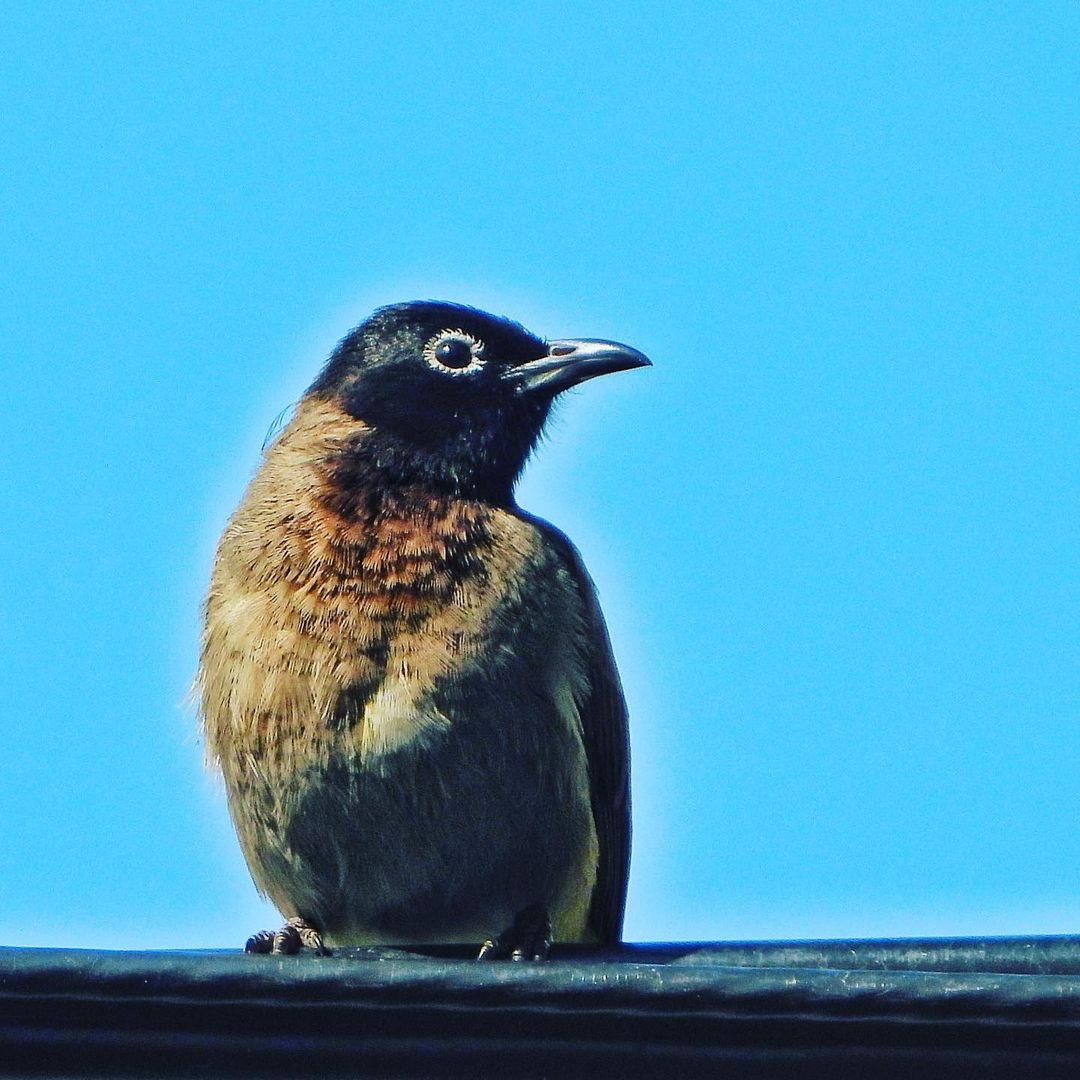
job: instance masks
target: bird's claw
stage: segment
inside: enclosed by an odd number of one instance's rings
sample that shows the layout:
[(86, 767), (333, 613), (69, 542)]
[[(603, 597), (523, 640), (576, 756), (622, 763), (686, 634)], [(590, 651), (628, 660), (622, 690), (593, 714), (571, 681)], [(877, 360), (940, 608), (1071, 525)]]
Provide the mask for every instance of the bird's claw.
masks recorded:
[(251, 936), (246, 942), (244, 952), (252, 954), (295, 955), (305, 948), (320, 956), (329, 955), (330, 951), (324, 944), (319, 930), (313, 925), (300, 917), (293, 917), (278, 931), (262, 930)]
[(547, 912), (541, 904), (533, 904), (519, 912), (511, 926), (497, 937), (485, 941), (480, 950), (477, 960), (509, 959), (513, 961), (541, 961), (547, 959), (552, 942), (552, 931), (550, 919)]

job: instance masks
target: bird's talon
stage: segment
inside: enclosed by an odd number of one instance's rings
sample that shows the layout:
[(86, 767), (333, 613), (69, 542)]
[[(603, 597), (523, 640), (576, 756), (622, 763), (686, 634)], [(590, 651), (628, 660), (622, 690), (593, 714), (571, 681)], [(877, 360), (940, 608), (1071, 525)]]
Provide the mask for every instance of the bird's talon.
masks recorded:
[(317, 928), (302, 918), (293, 917), (278, 931), (261, 930), (250, 937), (245, 945), (245, 953), (254, 954), (295, 955), (305, 948), (320, 956), (330, 955), (330, 951), (324, 944)]
[(549, 916), (541, 905), (535, 904), (523, 909), (517, 916), (512, 926), (496, 938), (485, 940), (476, 959), (481, 960), (507, 959), (513, 962), (540, 961), (547, 959), (552, 941), (552, 930)]
[(263, 954), (270, 953), (272, 949), (274, 940), (274, 932), (268, 930), (264, 930), (256, 933), (247, 939), (244, 949), (244, 952), (248, 954)]
[(330, 951), (324, 944), (319, 930), (302, 918), (296, 917), (289, 920), (288, 925), (296, 930), (303, 947), (312, 951), (316, 955), (329, 955)]
[(274, 934), (272, 950), (273, 955), (295, 955), (303, 947), (298, 931), (291, 926), (287, 925)]

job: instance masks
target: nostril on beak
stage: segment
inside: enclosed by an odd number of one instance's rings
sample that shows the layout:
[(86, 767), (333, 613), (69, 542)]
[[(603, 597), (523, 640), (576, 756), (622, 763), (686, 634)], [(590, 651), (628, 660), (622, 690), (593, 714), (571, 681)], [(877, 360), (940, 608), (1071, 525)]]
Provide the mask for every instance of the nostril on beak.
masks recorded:
[(553, 346), (550, 350), (549, 355), (556, 357), (566, 356), (572, 354), (575, 350), (577, 346), (566, 344)]

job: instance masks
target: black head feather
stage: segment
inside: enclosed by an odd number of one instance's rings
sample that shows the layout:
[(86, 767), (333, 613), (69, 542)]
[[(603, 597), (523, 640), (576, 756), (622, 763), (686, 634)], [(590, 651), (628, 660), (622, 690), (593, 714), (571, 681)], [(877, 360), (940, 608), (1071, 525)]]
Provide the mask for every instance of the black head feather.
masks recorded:
[(416, 483), (504, 501), (538, 438), (555, 393), (522, 393), (504, 377), (510, 369), (548, 354), (545, 342), (515, 323), (462, 305), (427, 301), (382, 307), (340, 342), (308, 394), (337, 400), (347, 413), (370, 429), (353, 450), (384, 474), (382, 483)]

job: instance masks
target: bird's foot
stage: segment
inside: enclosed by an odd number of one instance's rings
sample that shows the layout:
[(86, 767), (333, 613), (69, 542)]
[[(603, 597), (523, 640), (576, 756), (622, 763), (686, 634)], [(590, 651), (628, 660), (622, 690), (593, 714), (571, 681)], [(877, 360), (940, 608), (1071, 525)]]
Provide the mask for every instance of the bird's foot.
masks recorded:
[(256, 954), (294, 955), (304, 948), (311, 950), (316, 955), (330, 955), (330, 950), (324, 945), (320, 932), (314, 925), (299, 917), (293, 917), (278, 931), (262, 930), (251, 936), (245, 944), (245, 953)]
[(477, 960), (509, 959), (515, 961), (539, 961), (547, 959), (552, 942), (552, 931), (550, 919), (547, 912), (541, 904), (533, 904), (520, 911), (511, 926), (497, 937), (486, 941), (481, 948)]

